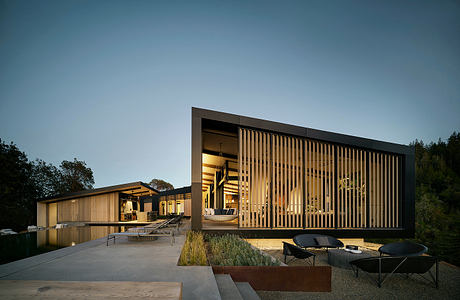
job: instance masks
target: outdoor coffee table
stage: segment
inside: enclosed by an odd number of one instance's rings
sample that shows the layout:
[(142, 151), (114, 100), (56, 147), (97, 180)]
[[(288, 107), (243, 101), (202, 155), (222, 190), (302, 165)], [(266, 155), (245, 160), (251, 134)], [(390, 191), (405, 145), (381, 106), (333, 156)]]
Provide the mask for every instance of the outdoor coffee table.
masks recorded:
[(332, 266), (335, 266), (340, 268), (351, 269), (349, 262), (355, 260), (368, 257), (369, 257), (373, 256), (368, 252), (357, 253), (357, 254), (346, 251), (342, 249), (330, 249), (328, 252), (328, 264)]

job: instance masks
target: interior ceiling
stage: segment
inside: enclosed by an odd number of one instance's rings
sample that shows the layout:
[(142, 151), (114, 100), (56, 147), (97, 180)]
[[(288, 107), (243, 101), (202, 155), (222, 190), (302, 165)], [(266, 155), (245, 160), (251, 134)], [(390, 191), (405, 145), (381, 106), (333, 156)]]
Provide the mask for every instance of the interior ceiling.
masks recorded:
[(145, 196), (154, 195), (155, 193), (151, 190), (143, 186), (140, 186), (134, 189), (133, 189), (122, 191), (122, 193), (134, 196)]
[(238, 140), (237, 136), (230, 133), (226, 134), (219, 133), (213, 132), (205, 131), (202, 133), (203, 143), (203, 150), (212, 151), (212, 152), (221, 153), (234, 156), (238, 156)]
[[(214, 183), (215, 172), (218, 171), (228, 162), (228, 176), (238, 176), (238, 163), (236, 158), (238, 154), (238, 128), (236, 125), (227, 123), (203, 119), (202, 130), (203, 152), (202, 181), (202, 185), (203, 191), (206, 191), (210, 185)], [(238, 193), (238, 181), (228, 181), (224, 183), (224, 193)]]
[[(220, 170), (225, 164), (228, 160), (229, 176), (238, 176), (238, 172), (237, 170), (238, 164), (237, 160), (225, 158), (225, 157), (207, 154), (203, 154), (202, 177), (202, 187), (203, 191), (206, 191), (210, 185), (214, 183), (215, 172)], [(224, 191), (227, 193), (238, 193), (238, 181), (228, 181), (224, 183)]]

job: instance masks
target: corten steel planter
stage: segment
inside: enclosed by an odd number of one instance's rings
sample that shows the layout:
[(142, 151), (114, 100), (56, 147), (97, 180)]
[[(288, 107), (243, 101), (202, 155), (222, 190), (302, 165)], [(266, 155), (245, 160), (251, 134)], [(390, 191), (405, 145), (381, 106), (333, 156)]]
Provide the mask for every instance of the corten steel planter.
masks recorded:
[(214, 274), (229, 274), (235, 282), (248, 282), (255, 290), (276, 291), (293, 291), (316, 292), (331, 292), (331, 266), (212, 266)]

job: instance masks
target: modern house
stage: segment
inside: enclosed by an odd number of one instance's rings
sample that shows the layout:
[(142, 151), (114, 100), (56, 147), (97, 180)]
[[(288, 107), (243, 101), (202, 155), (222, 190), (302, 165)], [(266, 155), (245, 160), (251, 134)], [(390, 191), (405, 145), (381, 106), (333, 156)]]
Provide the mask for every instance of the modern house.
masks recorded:
[[(153, 196), (151, 201), (153, 203), (157, 202), (159, 215), (180, 214), (184, 214), (184, 216), (191, 216), (191, 186), (185, 186), (187, 187), (178, 188), (171, 190), (163, 191)], [(143, 205), (148, 205), (147, 202)]]
[(45, 227), (53, 226), (58, 223), (77, 222), (107, 222), (130, 221), (138, 220), (141, 213), (140, 202), (140, 197), (158, 194), (158, 191), (143, 182), (133, 182), (130, 183), (100, 188), (82, 191), (44, 199), (37, 202), (37, 225)]
[[(289, 237), (302, 232), (331, 234), (337, 237), (409, 237), (414, 235), (415, 180), (414, 147), (340, 134), (192, 107), (192, 144), (191, 157), (192, 229), (200, 230), (233, 232), (245, 236), (278, 237)], [(212, 209), (234, 208), (238, 215), (237, 220), (227, 223), (207, 221), (202, 217)]]

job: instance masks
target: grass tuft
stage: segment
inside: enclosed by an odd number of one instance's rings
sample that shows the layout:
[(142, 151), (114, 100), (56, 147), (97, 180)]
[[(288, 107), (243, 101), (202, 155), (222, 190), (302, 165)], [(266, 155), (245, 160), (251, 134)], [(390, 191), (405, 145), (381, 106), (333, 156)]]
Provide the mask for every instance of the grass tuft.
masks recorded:
[(211, 256), (210, 261), (212, 265), (231, 266), (275, 266), (280, 265), (278, 261), (273, 262), (271, 258), (264, 255), (250, 246), (251, 245), (236, 235), (230, 235), (228, 234), (223, 236), (208, 236), (208, 239)]
[(179, 261), (179, 265), (184, 266), (188, 266), (197, 265), (202, 266), (207, 265), (206, 253), (206, 249), (203, 234), (200, 232), (188, 231), (186, 236), (186, 240), (182, 250), (181, 255)]

